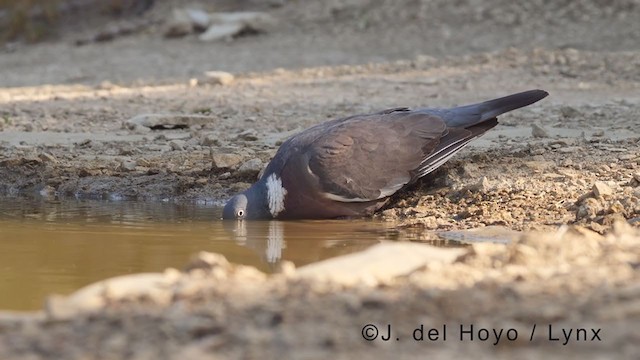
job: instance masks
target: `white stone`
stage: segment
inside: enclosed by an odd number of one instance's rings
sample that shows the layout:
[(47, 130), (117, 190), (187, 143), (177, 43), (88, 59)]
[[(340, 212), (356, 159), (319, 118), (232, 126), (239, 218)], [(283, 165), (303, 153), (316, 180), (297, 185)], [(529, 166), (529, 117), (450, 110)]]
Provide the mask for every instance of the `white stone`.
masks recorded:
[(274, 26), (276, 22), (275, 19), (268, 14), (263, 12), (258, 12), (247, 11), (243, 12), (219, 12), (210, 14), (212, 24), (228, 24), (233, 23), (240, 24), (244, 27), (249, 27), (255, 30), (265, 31), (269, 28)]
[(547, 130), (541, 126), (537, 124), (533, 123), (532, 125), (531, 123), (532, 132), (532, 136), (538, 138), (544, 138), (549, 137), (549, 134)]
[(467, 251), (463, 249), (441, 248), (428, 245), (412, 243), (383, 243), (372, 247), (362, 252), (338, 257), (307, 265), (298, 269), (297, 275), (304, 278), (337, 283), (348, 286), (366, 283), (373, 286), (382, 283), (386, 283), (400, 276), (406, 276), (420, 268), (435, 263), (449, 264)]
[(593, 192), (595, 196), (609, 196), (613, 194), (613, 191), (610, 186), (609, 186), (605, 183), (600, 181), (596, 181), (593, 186)]
[(207, 29), (211, 22), (211, 16), (206, 12), (202, 10), (198, 9), (190, 8), (184, 9), (184, 11), (189, 19), (194, 28), (201, 31)]
[(199, 40), (206, 42), (211, 42), (221, 40), (231, 40), (233, 37), (235, 35), (242, 31), (245, 27), (245, 25), (241, 23), (224, 23), (226, 24), (213, 25), (208, 28), (205, 32), (199, 35)]
[(205, 71), (205, 77), (200, 82), (217, 85), (227, 85), (233, 82), (235, 79), (234, 75), (230, 73), (222, 71)]

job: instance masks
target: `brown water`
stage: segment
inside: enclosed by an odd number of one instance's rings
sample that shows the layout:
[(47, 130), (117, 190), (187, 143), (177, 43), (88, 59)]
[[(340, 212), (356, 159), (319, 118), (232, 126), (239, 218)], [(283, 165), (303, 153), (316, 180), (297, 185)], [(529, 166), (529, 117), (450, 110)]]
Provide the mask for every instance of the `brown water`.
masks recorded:
[(190, 206), (156, 203), (93, 201), (53, 201), (0, 198), (0, 309), (24, 310), (41, 308), (47, 294), (67, 294), (87, 284), (113, 276), (139, 272), (160, 271), (168, 267), (182, 268), (192, 254), (202, 250), (221, 253), (232, 262), (251, 265), (269, 273), (282, 259), (291, 261), (299, 266), (331, 257), (364, 249), (382, 241), (416, 237), (392, 229), (388, 224), (372, 221), (299, 221), (295, 222), (261, 221), (250, 222), (220, 221), (221, 209), (216, 207)]

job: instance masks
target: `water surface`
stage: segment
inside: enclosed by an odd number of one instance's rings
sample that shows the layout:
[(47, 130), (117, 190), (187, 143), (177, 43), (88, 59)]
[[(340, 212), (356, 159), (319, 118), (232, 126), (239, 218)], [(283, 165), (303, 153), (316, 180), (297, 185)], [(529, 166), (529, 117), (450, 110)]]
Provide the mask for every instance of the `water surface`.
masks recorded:
[(249, 222), (221, 221), (221, 208), (159, 203), (92, 201), (48, 201), (40, 199), (28, 199), (0, 198), (0, 309), (24, 310), (41, 308), (47, 294), (67, 294), (87, 284), (113, 276), (140, 272), (161, 271), (168, 267), (182, 268), (191, 255), (203, 250), (224, 254), (230, 262), (251, 265), (265, 272), (273, 271), (283, 259), (294, 262), (298, 266), (347, 253), (358, 251), (382, 241), (412, 238), (416, 236), (394, 230), (389, 224), (368, 220), (304, 221), (285, 222), (277, 221), (255, 221)]

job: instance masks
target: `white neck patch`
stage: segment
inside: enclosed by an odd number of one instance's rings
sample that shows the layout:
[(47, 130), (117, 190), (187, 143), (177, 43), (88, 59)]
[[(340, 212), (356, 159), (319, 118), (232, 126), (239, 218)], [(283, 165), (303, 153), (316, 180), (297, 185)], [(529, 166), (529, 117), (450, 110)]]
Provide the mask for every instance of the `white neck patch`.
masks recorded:
[(274, 174), (270, 174), (266, 181), (268, 204), (271, 215), (275, 218), (279, 213), (285, 209), (284, 202), (287, 191), (283, 186), (280, 178)]

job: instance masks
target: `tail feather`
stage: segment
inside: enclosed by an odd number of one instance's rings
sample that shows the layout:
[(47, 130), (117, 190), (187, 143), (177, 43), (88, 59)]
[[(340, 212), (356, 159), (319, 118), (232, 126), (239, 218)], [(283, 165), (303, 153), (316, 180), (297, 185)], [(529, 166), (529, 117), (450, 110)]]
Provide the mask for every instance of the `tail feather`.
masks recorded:
[(507, 112), (530, 105), (548, 96), (548, 92), (541, 90), (531, 90), (483, 102), (444, 110), (442, 109), (425, 109), (425, 111), (430, 112), (442, 117), (449, 127), (462, 127), (466, 128), (496, 117)]

